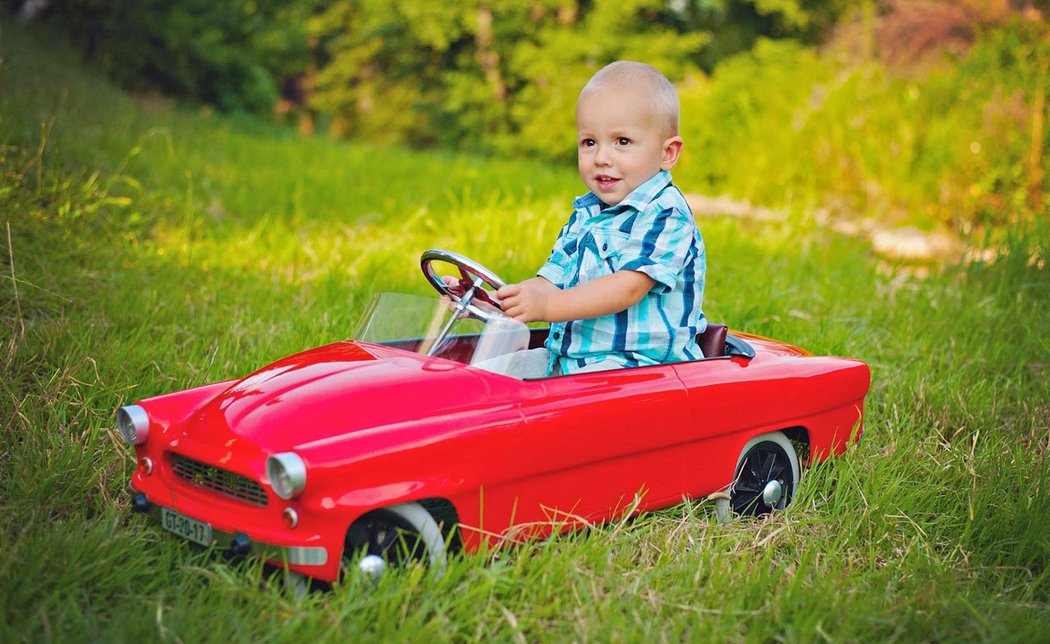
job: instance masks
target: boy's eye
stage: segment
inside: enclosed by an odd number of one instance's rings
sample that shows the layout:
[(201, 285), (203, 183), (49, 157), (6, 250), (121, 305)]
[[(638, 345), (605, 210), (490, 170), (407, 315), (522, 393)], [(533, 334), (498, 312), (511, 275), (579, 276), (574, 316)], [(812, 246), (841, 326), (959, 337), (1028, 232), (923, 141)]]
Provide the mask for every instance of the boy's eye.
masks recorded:
[(631, 140), (625, 137), (619, 137), (617, 140), (617, 144), (623, 146), (629, 145), (631, 142)]
[(582, 139), (580, 142), (580, 146), (583, 147), (591, 147), (595, 145), (595, 141), (592, 139), (587, 138), (589, 139)]

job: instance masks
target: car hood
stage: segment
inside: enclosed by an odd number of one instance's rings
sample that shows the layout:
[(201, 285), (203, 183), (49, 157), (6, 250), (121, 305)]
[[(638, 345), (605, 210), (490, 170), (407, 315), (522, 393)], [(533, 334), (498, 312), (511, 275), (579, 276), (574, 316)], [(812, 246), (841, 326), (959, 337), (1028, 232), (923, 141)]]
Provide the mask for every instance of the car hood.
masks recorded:
[(242, 379), (204, 404), (174, 427), (172, 442), (222, 460), (240, 447), (261, 454), (285, 451), (330, 437), (442, 414), (462, 404), (466, 395), (473, 398), (486, 393), (485, 381), (462, 364), (381, 346), (346, 341), (307, 351), (278, 361)]

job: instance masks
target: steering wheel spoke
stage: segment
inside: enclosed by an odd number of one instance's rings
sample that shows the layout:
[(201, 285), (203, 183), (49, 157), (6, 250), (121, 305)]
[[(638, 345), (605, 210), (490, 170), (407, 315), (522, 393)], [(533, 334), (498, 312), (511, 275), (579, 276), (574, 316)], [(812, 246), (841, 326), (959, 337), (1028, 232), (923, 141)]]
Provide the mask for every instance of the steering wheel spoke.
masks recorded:
[[(470, 314), (485, 320), (499, 319), (503, 317), (502, 310), (493, 292), (506, 285), (504, 281), (488, 268), (460, 254), (440, 249), (429, 249), (422, 254), (420, 262), (421, 269), (426, 279), (440, 293), (459, 305), (469, 293), (471, 294), (464, 308)], [(433, 262), (442, 262), (453, 265), (458, 271), (461, 277), (456, 287), (450, 287), (434, 269)]]

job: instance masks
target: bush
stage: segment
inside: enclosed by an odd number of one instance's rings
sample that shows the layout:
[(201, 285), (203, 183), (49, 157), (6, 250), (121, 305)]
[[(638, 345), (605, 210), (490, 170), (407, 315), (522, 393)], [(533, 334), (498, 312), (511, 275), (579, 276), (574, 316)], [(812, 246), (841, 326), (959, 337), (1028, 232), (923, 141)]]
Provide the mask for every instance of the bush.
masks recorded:
[(695, 80), (681, 87), (686, 152), (675, 176), (690, 189), (729, 194), (770, 205), (789, 206), (833, 205), (848, 214), (925, 226), (946, 224), (964, 232), (1016, 223), (1030, 225), (1046, 208), (1050, 184), (1043, 169), (1050, 131), (1045, 125), (1047, 81), (1050, 76), (1050, 39), (1045, 23), (1019, 21), (987, 31), (965, 57), (911, 70), (890, 69), (875, 60), (842, 61), (787, 41), (763, 41), (753, 50), (720, 63), (711, 78)]
[(42, 16), (70, 35), (87, 59), (99, 64), (111, 76), (128, 88), (156, 90), (175, 96), (206, 102), (228, 111), (240, 110), (262, 112), (269, 110), (279, 97), (278, 83), (308, 66), (310, 53), (304, 20), (315, 0), (232, 0), (214, 3), (207, 0), (185, 0), (170, 2), (163, 0), (51, 0)]

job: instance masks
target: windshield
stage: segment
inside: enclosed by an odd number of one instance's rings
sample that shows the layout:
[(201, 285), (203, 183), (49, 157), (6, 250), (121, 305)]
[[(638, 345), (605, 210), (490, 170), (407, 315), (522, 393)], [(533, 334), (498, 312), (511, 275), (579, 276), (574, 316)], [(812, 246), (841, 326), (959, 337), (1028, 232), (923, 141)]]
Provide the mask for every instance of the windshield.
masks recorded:
[(529, 332), (526, 324), (501, 316), (486, 321), (475, 317), (461, 317), (453, 321), (449, 301), (438, 298), (396, 293), (383, 293), (373, 296), (360, 321), (354, 336), (358, 340), (385, 345), (474, 365), (499, 356), (528, 348)]

